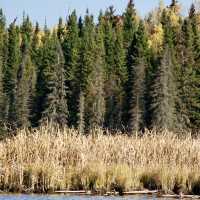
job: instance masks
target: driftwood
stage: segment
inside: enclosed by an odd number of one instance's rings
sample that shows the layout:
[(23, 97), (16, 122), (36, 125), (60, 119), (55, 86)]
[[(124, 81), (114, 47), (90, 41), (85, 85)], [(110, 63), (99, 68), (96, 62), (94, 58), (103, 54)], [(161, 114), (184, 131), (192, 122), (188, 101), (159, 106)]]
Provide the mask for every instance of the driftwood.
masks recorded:
[[(157, 194), (158, 192), (158, 190), (151, 190), (153, 191), (148, 190), (144, 190), (142, 191), (135, 191), (123, 192), (122, 195), (143, 195), (147, 194), (148, 195)], [(112, 195), (119, 195), (119, 192), (107, 192), (105, 195), (107, 196)]]
[(84, 190), (76, 191), (62, 190), (64, 191), (55, 191), (55, 193), (68, 194), (78, 194), (76, 195), (86, 194), (89, 192)]
[[(61, 191), (55, 191), (55, 193), (68, 194), (87, 195), (93, 195), (92, 191), (88, 191), (84, 190), (76, 191), (65, 190)], [(149, 195), (158, 193), (158, 191), (156, 190), (151, 191), (149, 190), (145, 190), (143, 191), (135, 191), (123, 192), (123, 195), (132, 195), (145, 194), (149, 194)], [(119, 195), (119, 192), (106, 192), (105, 194), (106, 196), (113, 195)]]
[[(158, 197), (165, 198), (183, 199), (200, 199), (200, 196), (196, 195), (186, 195), (182, 194), (180, 195), (164, 194), (160, 194), (158, 190), (143, 190), (141, 191), (134, 191), (124, 192), (121, 194), (126, 195), (150, 195), (157, 194)], [(92, 195), (100, 193), (100, 192), (93, 193), (92, 191), (88, 191), (84, 190), (76, 191), (64, 190), (62, 191), (55, 191), (56, 194), (64, 194), (81, 195)], [(112, 192), (106, 192), (104, 195), (104, 196), (119, 195), (119, 192), (114, 191)]]
[(153, 194), (157, 194), (158, 192), (158, 190), (145, 190), (141, 191), (135, 191), (123, 192), (124, 195), (132, 195), (145, 194), (149, 194), (149, 195)]
[(159, 197), (169, 198), (182, 199), (200, 199), (200, 196), (196, 195), (183, 195), (185, 194), (179, 195), (171, 195), (168, 194), (164, 195), (159, 195)]

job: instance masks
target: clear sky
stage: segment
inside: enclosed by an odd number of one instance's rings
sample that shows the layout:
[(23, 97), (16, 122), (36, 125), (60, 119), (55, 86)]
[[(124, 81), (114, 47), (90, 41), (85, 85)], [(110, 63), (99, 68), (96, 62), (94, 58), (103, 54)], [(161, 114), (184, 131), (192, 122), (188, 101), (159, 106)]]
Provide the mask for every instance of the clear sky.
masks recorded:
[[(105, 10), (108, 6), (113, 5), (116, 9), (116, 13), (121, 13), (125, 8), (127, 4), (128, 0), (0, 0), (0, 7), (3, 8), (5, 14), (7, 18), (7, 22), (10, 23), (16, 16), (19, 22), (22, 18), (24, 10), (31, 18), (33, 22), (38, 21), (42, 26), (45, 21), (46, 16), (48, 26), (52, 26), (56, 24), (60, 16), (64, 18), (68, 15), (68, 13), (75, 9), (77, 10), (78, 15), (84, 15), (86, 8), (89, 8), (90, 13), (94, 14), (95, 18), (97, 16), (100, 9)], [(158, 4), (159, 0), (134, 0), (139, 14), (143, 16), (154, 7)], [(183, 6), (183, 13), (186, 13), (189, 7), (193, 0), (178, 0)], [(171, 0), (165, 0), (165, 4), (170, 4)]]

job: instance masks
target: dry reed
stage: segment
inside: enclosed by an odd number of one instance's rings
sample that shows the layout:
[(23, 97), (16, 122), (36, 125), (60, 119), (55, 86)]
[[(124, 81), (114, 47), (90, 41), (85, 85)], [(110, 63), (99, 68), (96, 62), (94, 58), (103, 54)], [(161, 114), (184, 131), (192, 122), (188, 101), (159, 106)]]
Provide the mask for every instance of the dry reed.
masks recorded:
[(114, 135), (106, 134), (101, 130), (93, 130), (89, 136), (80, 135), (76, 130), (70, 129), (61, 130), (51, 127), (43, 127), (33, 131), (23, 130), (19, 131), (15, 137), (6, 139), (0, 142), (0, 189), (4, 191), (19, 192), (27, 191), (34, 192), (46, 192), (64, 189), (78, 190), (83, 189), (98, 190), (105, 191), (116, 190), (120, 188), (127, 191), (146, 188), (153, 189), (161, 189), (166, 192), (172, 191), (175, 185), (179, 184), (183, 188), (184, 192), (191, 193), (195, 190), (198, 194), (200, 182), (200, 138), (193, 138), (189, 135), (185, 136), (180, 136), (166, 131), (158, 134), (151, 132), (147, 132), (141, 137), (134, 136), (130, 137), (120, 134)]

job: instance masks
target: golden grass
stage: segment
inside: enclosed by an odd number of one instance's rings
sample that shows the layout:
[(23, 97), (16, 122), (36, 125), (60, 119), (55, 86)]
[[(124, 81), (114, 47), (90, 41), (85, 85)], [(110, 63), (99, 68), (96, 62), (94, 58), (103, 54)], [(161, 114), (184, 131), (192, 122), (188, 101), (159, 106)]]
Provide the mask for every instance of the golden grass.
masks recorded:
[(42, 127), (34, 131), (23, 130), (19, 131), (15, 137), (4, 140), (0, 142), (0, 189), (6, 191), (26, 191), (45, 192), (63, 189), (70, 189), (75, 190), (86, 189), (107, 191), (120, 188), (127, 191), (144, 188), (144, 186), (151, 189), (158, 188), (168, 192), (173, 190), (175, 184), (180, 184), (184, 191), (188, 192), (192, 192), (195, 184), (195, 191), (198, 190), (198, 183), (200, 183), (200, 138), (193, 138), (189, 135), (185, 136), (180, 136), (166, 131), (158, 134), (151, 132), (147, 132), (141, 137), (129, 137), (120, 133), (114, 136), (105, 133), (101, 130), (93, 130), (89, 136), (79, 135), (77, 131), (72, 129), (61, 130), (51, 127)]

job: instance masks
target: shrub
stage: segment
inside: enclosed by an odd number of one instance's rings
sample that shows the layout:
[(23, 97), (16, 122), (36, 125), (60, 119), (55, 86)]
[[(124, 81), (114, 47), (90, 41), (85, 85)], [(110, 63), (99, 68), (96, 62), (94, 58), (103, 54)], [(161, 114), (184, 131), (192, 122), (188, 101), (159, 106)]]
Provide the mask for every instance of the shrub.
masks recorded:
[(192, 188), (191, 189), (193, 194), (196, 195), (200, 195), (200, 178), (197, 179), (197, 180), (192, 183)]
[(146, 189), (153, 190), (160, 190), (162, 189), (162, 185), (158, 174), (153, 174), (149, 173), (151, 174), (145, 173), (147, 174), (143, 174), (141, 177), (140, 182), (144, 185), (142, 186)]

